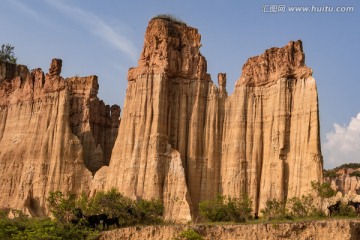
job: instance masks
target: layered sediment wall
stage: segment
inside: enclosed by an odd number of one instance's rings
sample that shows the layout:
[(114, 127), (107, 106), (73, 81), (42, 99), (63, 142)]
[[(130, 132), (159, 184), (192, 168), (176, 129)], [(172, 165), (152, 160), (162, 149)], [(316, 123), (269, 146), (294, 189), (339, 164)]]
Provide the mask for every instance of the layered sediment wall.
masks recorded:
[(192, 229), (203, 237), (204, 240), (237, 240), (260, 239), (274, 240), (283, 239), (291, 239), (295, 240), (304, 239), (326, 240), (331, 239), (355, 240), (360, 238), (360, 220), (329, 220), (327, 221), (315, 221), (292, 223), (280, 223), (276, 224), (272, 223), (264, 224), (223, 225), (202, 225), (188, 226), (184, 225), (168, 226), (153, 226), (133, 227), (125, 228), (104, 232), (101, 236), (100, 240), (110, 240), (121, 239), (134, 240), (141, 239), (164, 240), (171, 240), (175, 239), (188, 229)]

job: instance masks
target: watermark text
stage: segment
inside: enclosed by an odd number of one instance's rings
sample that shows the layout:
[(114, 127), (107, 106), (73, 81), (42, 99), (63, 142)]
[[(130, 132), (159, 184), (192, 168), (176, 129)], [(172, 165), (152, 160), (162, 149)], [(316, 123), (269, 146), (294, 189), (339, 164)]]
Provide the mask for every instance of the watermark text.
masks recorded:
[(280, 4), (264, 4), (266, 5), (262, 5), (261, 11), (264, 13), (283, 13), (287, 12), (302, 13), (350, 13), (354, 12), (355, 8), (352, 6), (334, 6), (324, 5), (316, 6), (318, 5), (302, 6), (291, 6)]

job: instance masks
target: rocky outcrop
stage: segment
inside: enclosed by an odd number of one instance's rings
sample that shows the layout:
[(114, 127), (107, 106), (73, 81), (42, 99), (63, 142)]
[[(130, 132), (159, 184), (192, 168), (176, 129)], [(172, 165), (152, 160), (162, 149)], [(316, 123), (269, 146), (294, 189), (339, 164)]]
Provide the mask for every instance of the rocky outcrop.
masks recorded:
[(100, 239), (102, 240), (125, 239), (131, 240), (140, 239), (165, 240), (175, 239), (180, 236), (182, 232), (188, 229), (192, 229), (201, 235), (204, 240), (210, 240), (214, 239), (221, 240), (236, 240), (259, 239), (277, 240), (278, 239), (313, 239), (322, 240), (335, 239), (354, 240), (360, 238), (360, 220), (330, 220), (328, 221), (314, 221), (293, 223), (265, 224), (227, 225), (203, 225), (187, 226), (183, 225), (161, 226), (135, 227), (124, 228), (111, 231), (103, 232)]
[(333, 178), (328, 177), (324, 179), (331, 184), (331, 186), (335, 191), (340, 192), (344, 195), (346, 194), (347, 195), (351, 196), (360, 195), (360, 177), (356, 176), (351, 176), (350, 174), (356, 171), (356, 172), (360, 172), (360, 169), (356, 169), (346, 168), (344, 169), (340, 169), (336, 172), (337, 176)]
[(155, 18), (150, 21), (145, 37), (144, 47), (138, 63), (138, 67), (130, 69), (128, 75), (128, 85), (118, 137), (115, 143), (109, 167), (102, 169), (96, 174), (93, 189), (116, 187), (126, 195), (135, 198), (160, 198), (164, 200), (166, 216), (178, 220), (188, 220), (191, 214), (197, 216), (199, 202), (221, 194), (239, 197), (245, 194), (249, 195), (254, 203), (256, 212), (271, 198), (283, 199), (303, 194), (311, 188), (310, 184), (311, 180), (322, 181), (322, 159), (320, 147), (317, 91), (315, 81), (311, 76), (312, 70), (306, 66), (301, 41), (293, 42), (282, 48), (271, 48), (258, 57), (250, 58), (244, 66), (242, 75), (237, 83), (234, 94), (228, 97), (226, 90), (226, 74), (218, 74), (218, 88), (212, 81), (207, 71), (206, 59), (199, 53), (201, 36), (196, 29), (166, 18)]
[(54, 59), (51, 64), (48, 74), (44, 74), (39, 68), (30, 72), (25, 66), (0, 62), (0, 193), (0, 206), (16, 209), (21, 209), (30, 215), (37, 216), (47, 214), (46, 205), (46, 199), (50, 191), (75, 192), (89, 191), (90, 183), (92, 177), (89, 168), (92, 172), (108, 162), (113, 144), (117, 134), (118, 120), (120, 110), (118, 106), (112, 107), (113, 112), (109, 113), (111, 109), (96, 97), (98, 87), (97, 78), (93, 76), (89, 77), (64, 79), (60, 76), (62, 64), (62, 60)]

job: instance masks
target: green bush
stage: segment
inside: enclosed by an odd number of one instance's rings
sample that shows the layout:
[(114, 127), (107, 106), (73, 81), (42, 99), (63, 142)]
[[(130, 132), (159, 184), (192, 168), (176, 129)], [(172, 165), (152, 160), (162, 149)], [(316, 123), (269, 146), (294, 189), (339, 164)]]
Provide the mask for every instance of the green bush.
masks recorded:
[(322, 198), (320, 199), (329, 198), (335, 196), (336, 192), (336, 191), (332, 189), (330, 184), (329, 182), (325, 182), (321, 183), (314, 181), (313, 182), (312, 180), (311, 185), (313, 189), (316, 193), (318, 197)]
[(301, 198), (294, 197), (290, 199), (288, 199), (286, 205), (287, 203), (288, 212), (289, 212), (291, 216), (301, 218), (301, 217), (318, 216), (320, 212), (318, 206), (316, 205), (314, 197), (312, 195), (308, 194), (309, 195), (302, 195)]
[(340, 176), (340, 174), (336, 173), (336, 170), (332, 169), (330, 170), (324, 170), (324, 178), (327, 178), (334, 179)]
[(3, 61), (11, 63), (16, 64), (17, 58), (15, 57), (14, 50), (15, 47), (9, 44), (2, 44), (0, 52), (0, 60)]
[(275, 199), (271, 200), (268, 200), (264, 209), (261, 210), (261, 212), (265, 218), (269, 220), (276, 219), (291, 219), (290, 215), (286, 207), (286, 201), (282, 201)]
[(185, 230), (180, 233), (179, 238), (176, 238), (176, 240), (203, 240), (203, 238), (198, 232), (197, 233), (194, 229), (190, 228), (186, 230)]
[(360, 163), (345, 163), (347, 164), (343, 164), (333, 169), (337, 170), (345, 168), (357, 169), (360, 168)]
[(349, 174), (351, 177), (355, 176), (356, 177), (360, 177), (360, 171), (355, 171)]
[(76, 195), (71, 193), (70, 193), (66, 195), (59, 191), (55, 191), (57, 192), (50, 192), (50, 196), (47, 198), (48, 204), (49, 209), (52, 214), (58, 221), (63, 223), (70, 222), (71, 220), (74, 216), (73, 212), (76, 207)]
[(334, 213), (332, 216), (336, 216), (349, 217), (356, 217), (357, 215), (357, 214), (353, 207), (351, 206), (346, 206), (348, 205), (342, 202), (341, 204), (339, 213), (335, 212)]
[(119, 217), (122, 221), (127, 222), (129, 221), (131, 217), (127, 211), (130, 207), (132, 205), (133, 201), (127, 197), (124, 196), (115, 189), (112, 189), (106, 192), (102, 191), (97, 192), (92, 198), (88, 199), (86, 195), (82, 194), (78, 199), (76, 204), (78, 208), (82, 209), (85, 215), (89, 215), (100, 214), (105, 213), (109, 215), (109, 217)]
[(199, 207), (200, 215), (209, 221), (213, 222), (226, 221), (243, 222), (251, 218), (252, 205), (252, 201), (248, 197), (238, 198), (232, 198), (219, 195), (213, 200), (206, 200), (199, 203)]
[(144, 224), (157, 224), (163, 222), (162, 217), (164, 209), (164, 208), (161, 201), (159, 200), (153, 199), (149, 200), (141, 199), (135, 203), (133, 208), (136, 215), (138, 219), (138, 222)]

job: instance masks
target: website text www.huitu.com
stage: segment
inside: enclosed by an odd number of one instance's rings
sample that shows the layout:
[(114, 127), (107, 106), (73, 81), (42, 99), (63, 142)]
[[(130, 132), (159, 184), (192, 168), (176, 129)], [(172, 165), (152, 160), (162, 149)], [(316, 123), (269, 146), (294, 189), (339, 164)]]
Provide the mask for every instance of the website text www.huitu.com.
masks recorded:
[(278, 4), (264, 4), (266, 5), (262, 5), (261, 10), (264, 13), (283, 13), (287, 12), (300, 13), (351, 13), (355, 10), (353, 6), (337, 6), (321, 5), (299, 6), (290, 6)]

